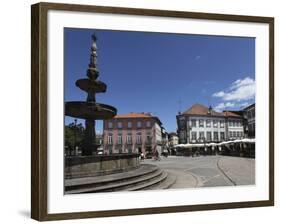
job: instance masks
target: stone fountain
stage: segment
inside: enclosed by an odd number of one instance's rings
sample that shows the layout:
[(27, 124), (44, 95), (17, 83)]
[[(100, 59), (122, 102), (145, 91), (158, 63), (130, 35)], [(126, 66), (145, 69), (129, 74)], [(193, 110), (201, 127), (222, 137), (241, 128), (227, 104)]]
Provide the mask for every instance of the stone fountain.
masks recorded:
[(87, 78), (80, 79), (76, 81), (76, 86), (87, 93), (87, 97), (86, 101), (71, 101), (65, 103), (65, 115), (68, 116), (83, 119), (85, 119), (85, 135), (84, 142), (82, 148), (82, 156), (89, 156), (97, 153), (97, 150), (100, 145), (96, 141), (96, 137), (95, 124), (96, 120), (101, 120), (110, 119), (114, 117), (117, 113), (117, 109), (109, 105), (98, 103), (96, 101), (96, 93), (105, 93), (107, 88), (106, 84), (98, 80), (99, 72), (97, 66), (97, 38), (94, 33), (92, 36), (92, 42), (90, 60), (89, 66), (87, 70)]
[(133, 153), (116, 153), (108, 155), (104, 154), (98, 155), (97, 150), (100, 145), (96, 140), (95, 121), (100, 120), (111, 119), (116, 115), (117, 109), (109, 105), (102, 104), (96, 102), (96, 93), (105, 93), (107, 88), (106, 84), (98, 80), (99, 74), (97, 67), (97, 37), (92, 34), (92, 39), (93, 41), (91, 49), (90, 62), (87, 71), (87, 78), (76, 80), (76, 86), (87, 93), (87, 97), (86, 101), (71, 101), (65, 103), (65, 115), (76, 118), (85, 119), (85, 133), (84, 142), (82, 145), (82, 155), (72, 156), (65, 156), (65, 179), (72, 179), (84, 177), (91, 177), (122, 172), (138, 168), (140, 166), (139, 159), (139, 154)]

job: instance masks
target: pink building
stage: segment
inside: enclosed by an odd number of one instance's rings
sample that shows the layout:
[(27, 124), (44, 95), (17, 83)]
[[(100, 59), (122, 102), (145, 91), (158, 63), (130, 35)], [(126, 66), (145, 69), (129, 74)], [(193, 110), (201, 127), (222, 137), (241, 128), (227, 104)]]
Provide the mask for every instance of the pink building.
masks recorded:
[(108, 154), (117, 153), (143, 153), (148, 156), (148, 155), (153, 153), (156, 149), (160, 154), (161, 150), (162, 140), (161, 126), (162, 124), (158, 117), (153, 116), (149, 113), (128, 113), (130, 114), (117, 115), (112, 119), (108, 120), (104, 120), (103, 126), (104, 136), (104, 153)]

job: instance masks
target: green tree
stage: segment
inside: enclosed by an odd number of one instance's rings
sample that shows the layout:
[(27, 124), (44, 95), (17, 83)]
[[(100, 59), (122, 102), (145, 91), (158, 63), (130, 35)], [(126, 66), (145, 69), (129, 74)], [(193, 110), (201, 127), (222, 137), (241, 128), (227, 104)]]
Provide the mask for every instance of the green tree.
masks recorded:
[(81, 147), (82, 143), (84, 139), (84, 133), (85, 129), (81, 123), (77, 124), (76, 126), (74, 122), (67, 125), (65, 125), (65, 130), (64, 128), (65, 136), (65, 146), (69, 147), (68, 148), (68, 149), (72, 150), (76, 147), (75, 146)]

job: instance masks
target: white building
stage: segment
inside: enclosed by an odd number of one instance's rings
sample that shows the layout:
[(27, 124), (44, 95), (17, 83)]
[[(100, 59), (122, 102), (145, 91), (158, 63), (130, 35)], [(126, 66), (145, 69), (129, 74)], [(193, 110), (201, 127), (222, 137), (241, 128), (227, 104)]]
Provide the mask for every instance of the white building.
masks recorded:
[(179, 144), (192, 143), (217, 142), (242, 138), (244, 137), (243, 124), (243, 117), (238, 114), (229, 111), (219, 112), (214, 111), (211, 107), (207, 107), (203, 105), (199, 104), (194, 104), (193, 106), (181, 114), (177, 115), (177, 119), (179, 139)]
[(252, 104), (245, 108), (244, 107), (243, 113), (244, 111), (244, 117), (246, 120), (245, 130), (247, 134), (247, 137), (251, 138), (255, 138), (255, 104)]
[(179, 144), (179, 139), (176, 133), (175, 132), (171, 132), (170, 134), (169, 132), (169, 145), (170, 147), (174, 147), (174, 146)]
[(162, 149), (162, 130), (161, 126), (157, 123), (155, 123), (155, 141), (156, 139), (155, 143), (156, 149), (158, 152), (160, 156)]

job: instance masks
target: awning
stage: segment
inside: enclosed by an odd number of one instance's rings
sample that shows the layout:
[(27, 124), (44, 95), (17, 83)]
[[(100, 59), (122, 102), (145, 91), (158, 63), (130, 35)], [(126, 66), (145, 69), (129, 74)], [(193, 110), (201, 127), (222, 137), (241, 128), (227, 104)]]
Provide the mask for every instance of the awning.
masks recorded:
[(174, 147), (187, 148), (201, 147), (218, 146), (226, 145), (236, 143), (255, 143), (255, 139), (250, 139), (244, 138), (246, 139), (238, 139), (230, 141), (226, 141), (217, 143), (208, 143), (204, 144), (200, 143), (196, 144), (197, 143), (180, 144), (174, 146)]

